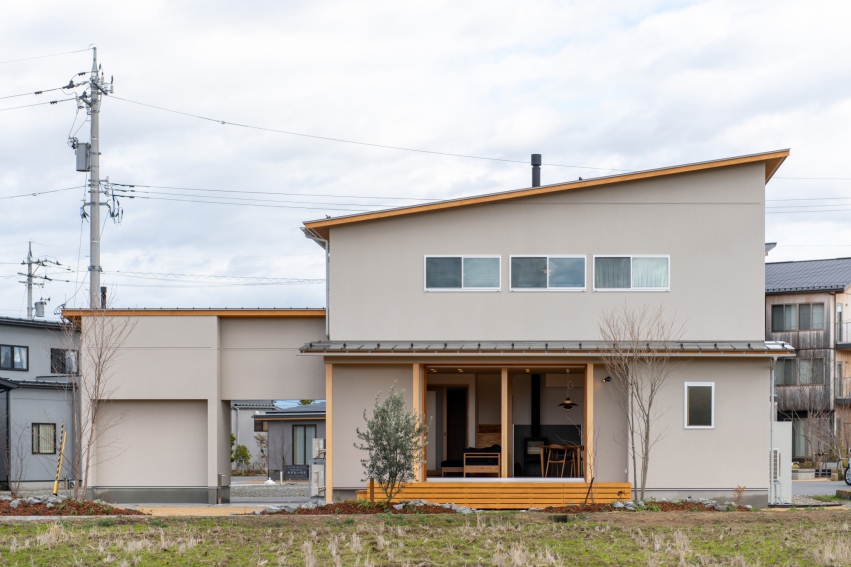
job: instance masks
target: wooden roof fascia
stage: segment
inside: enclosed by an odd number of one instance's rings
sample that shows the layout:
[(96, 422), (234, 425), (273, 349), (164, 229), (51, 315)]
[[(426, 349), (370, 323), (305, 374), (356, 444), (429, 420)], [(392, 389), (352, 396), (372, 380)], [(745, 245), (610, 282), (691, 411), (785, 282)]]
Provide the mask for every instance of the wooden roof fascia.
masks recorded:
[[(325, 318), (325, 309), (295, 309), (289, 310), (267, 309), (252, 309), (248, 310), (240, 309), (142, 309), (138, 310), (130, 309), (109, 309), (98, 313), (104, 316), (130, 316), (134, 317), (159, 316), (214, 316), (224, 318)], [(73, 309), (63, 311), (63, 316), (71, 320), (86, 316), (91, 316), (93, 310), (87, 309)]]
[(330, 237), (330, 227), (355, 223), (479, 204), (491, 203), (578, 189), (596, 187), (681, 174), (738, 165), (763, 162), (765, 166), (765, 183), (769, 181), (791, 151), (786, 149), (776, 151), (656, 169), (615, 175), (592, 179), (503, 192), (380, 211), (304, 222), (304, 226), (315, 234), (326, 240)]

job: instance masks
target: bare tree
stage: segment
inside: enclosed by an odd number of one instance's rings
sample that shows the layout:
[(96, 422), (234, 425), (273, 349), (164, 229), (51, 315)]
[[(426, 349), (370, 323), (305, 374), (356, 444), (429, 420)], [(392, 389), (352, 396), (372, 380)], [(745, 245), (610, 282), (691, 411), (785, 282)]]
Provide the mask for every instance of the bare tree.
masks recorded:
[(8, 433), (9, 447), (6, 448), (4, 459), (4, 466), (7, 480), (8, 488), (12, 497), (18, 497), (20, 494), (28, 463), (29, 457), (28, 444), (27, 442), (30, 436), (31, 430), (26, 424), (22, 424), (14, 420), (9, 419), (7, 422), (11, 430)]
[(831, 407), (830, 384), (826, 377), (825, 358), (818, 356), (819, 351), (800, 350), (797, 358), (785, 360), (791, 365), (781, 370), (775, 367), (775, 375), (783, 376), (783, 384), (778, 384), (776, 391), (780, 412), (795, 417), (806, 414), (806, 418), (799, 419), (800, 433), (807, 445), (807, 452), (804, 456), (813, 460), (816, 469), (824, 469), (828, 458), (839, 456), (842, 451), (842, 436), (835, 430), (834, 413)]
[(602, 358), (614, 386), (615, 396), (626, 417), (627, 433), (626, 444), (633, 471), (633, 477), (639, 484), (639, 500), (644, 498), (652, 448), (664, 435), (664, 430), (657, 432), (653, 427), (667, 409), (658, 405), (659, 395), (670, 375), (686, 361), (682, 360), (672, 360), (672, 353), (678, 349), (684, 327), (666, 318), (662, 308), (651, 310), (648, 306), (636, 309), (625, 306), (603, 313), (598, 323), (599, 334), (604, 344)]
[(131, 316), (115, 316), (108, 311), (112, 301), (107, 301), (107, 307), (92, 309), (79, 319), (73, 321), (63, 320), (63, 334), (69, 350), (76, 350), (79, 354), (78, 362), (69, 374), (69, 402), (73, 407), (73, 419), (72, 430), (75, 441), (76, 453), (73, 466), (74, 476), (77, 480), (74, 487), (73, 498), (78, 500), (86, 498), (92, 467), (117, 456), (121, 450), (116, 439), (109, 437), (108, 432), (120, 424), (126, 417), (123, 413), (109, 412), (109, 407), (119, 386), (116, 382), (115, 369), (121, 358), (123, 344), (136, 326), (136, 320)]

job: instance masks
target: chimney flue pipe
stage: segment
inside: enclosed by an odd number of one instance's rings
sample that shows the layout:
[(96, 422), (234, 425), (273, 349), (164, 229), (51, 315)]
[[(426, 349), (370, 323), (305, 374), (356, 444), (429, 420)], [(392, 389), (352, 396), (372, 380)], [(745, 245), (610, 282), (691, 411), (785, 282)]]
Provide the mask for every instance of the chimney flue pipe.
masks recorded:
[(531, 154), (532, 176), (532, 187), (540, 187), (541, 183), (540, 178), (541, 154)]

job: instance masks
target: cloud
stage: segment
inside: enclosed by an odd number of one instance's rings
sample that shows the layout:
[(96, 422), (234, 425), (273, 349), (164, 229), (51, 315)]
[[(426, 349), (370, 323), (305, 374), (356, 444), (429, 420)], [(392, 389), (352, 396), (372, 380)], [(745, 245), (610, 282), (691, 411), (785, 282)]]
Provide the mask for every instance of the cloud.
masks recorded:
[[(11, 4), (0, 22), (0, 61), (97, 45), (105, 73), (115, 76), (117, 96), (214, 118), (335, 138), (526, 161), (530, 153), (544, 153), (544, 162), (628, 169), (641, 169), (787, 147), (794, 150), (780, 176), (840, 176), (849, 133), (851, 72), (841, 61), (851, 41), (844, 29), (850, 6), (839, 2), (576, 2), (354, 3), (96, 2), (84, 11), (68, 3)], [(236, 128), (108, 99), (102, 112), (102, 173), (115, 182), (168, 186), (313, 194), (301, 200), (325, 203), (389, 204), (369, 196), (442, 198), (528, 186), (531, 173), (526, 165), (417, 154)], [(318, 210), (235, 206), (123, 198), (124, 222), (118, 227), (107, 221), (103, 236), (104, 282), (117, 289), (121, 304), (143, 306), (320, 306), (324, 301), (323, 285), (180, 287), (175, 284), (117, 276), (116, 271), (166, 272), (315, 278), (324, 276), (323, 252), (299, 233), (300, 223), (353, 205), (318, 205)], [(0, 113), (0, 196), (82, 184), (66, 141), (75, 114), (72, 103)], [(79, 219), (82, 190), (0, 202), (0, 262), (20, 261), (31, 238), (37, 255), (49, 254), (80, 271), (75, 284), (49, 283), (44, 290), (54, 307), (71, 296), (86, 276), (88, 226)], [(766, 215), (766, 239), (780, 242), (770, 260), (839, 256), (851, 254), (851, 231), (844, 212)], [(91, 68), (87, 53), (0, 66), (1, 96), (65, 84), (74, 73)], [(766, 190), (768, 199), (847, 195), (848, 182), (775, 179)], [(0, 315), (20, 315), (22, 288), (15, 278), (0, 279)], [(544, 167), (544, 183), (594, 175), (592, 170)], [(0, 263), (0, 275), (15, 274), (17, 266)]]

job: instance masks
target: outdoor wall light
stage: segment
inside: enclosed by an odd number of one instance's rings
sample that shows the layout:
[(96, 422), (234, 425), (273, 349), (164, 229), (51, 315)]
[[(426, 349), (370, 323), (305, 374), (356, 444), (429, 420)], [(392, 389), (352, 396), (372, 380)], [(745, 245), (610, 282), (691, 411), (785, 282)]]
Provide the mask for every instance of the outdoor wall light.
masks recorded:
[(603, 379), (604, 380), (602, 381), (607, 383), (612, 381), (612, 377), (610, 376), (608, 376)]

